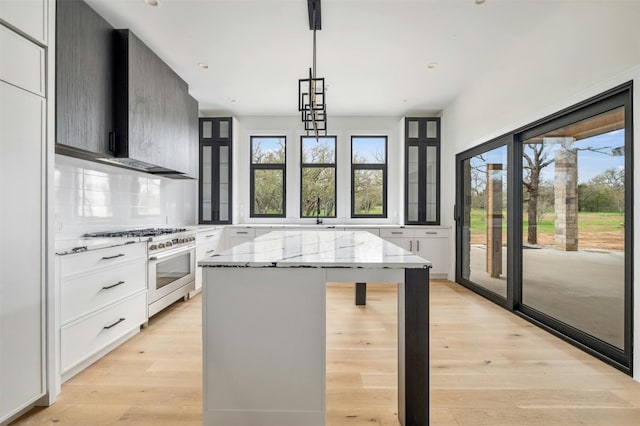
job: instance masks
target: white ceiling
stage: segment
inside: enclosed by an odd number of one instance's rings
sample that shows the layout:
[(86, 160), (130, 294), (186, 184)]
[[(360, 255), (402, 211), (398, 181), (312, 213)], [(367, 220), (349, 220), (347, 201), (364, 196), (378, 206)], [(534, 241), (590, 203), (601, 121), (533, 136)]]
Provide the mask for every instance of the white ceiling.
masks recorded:
[[(379, 115), (400, 116), (420, 112), (434, 113), (441, 110), (480, 75), (524, 33), (535, 30), (536, 22), (555, 12), (565, 0), (489, 0), (478, 6), (474, 0), (322, 0), (322, 30), (317, 32), (317, 76), (324, 77), (327, 85), (327, 115)], [(85, 0), (115, 27), (131, 29), (189, 84), (191, 93), (199, 102), (201, 111), (238, 115), (297, 115), (297, 79), (306, 77), (312, 64), (312, 33), (309, 29), (306, 0), (160, 0), (157, 7), (148, 6), (144, 0)], [(208, 63), (207, 70), (198, 67), (199, 62)], [(435, 69), (428, 69), (430, 62), (439, 64)]]

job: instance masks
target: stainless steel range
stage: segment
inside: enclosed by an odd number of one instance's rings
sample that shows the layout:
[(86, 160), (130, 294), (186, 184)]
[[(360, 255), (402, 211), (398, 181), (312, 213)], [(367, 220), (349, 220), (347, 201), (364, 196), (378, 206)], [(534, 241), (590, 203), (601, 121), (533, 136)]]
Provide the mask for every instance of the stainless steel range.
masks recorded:
[(146, 228), (148, 229), (133, 230), (118, 232), (109, 232), (90, 234), (86, 234), (85, 237), (138, 237), (143, 241), (147, 241), (148, 265), (147, 285), (148, 289), (148, 312), (149, 318), (181, 298), (188, 299), (190, 291), (195, 290), (195, 272), (196, 268), (195, 255), (195, 232), (182, 228)]

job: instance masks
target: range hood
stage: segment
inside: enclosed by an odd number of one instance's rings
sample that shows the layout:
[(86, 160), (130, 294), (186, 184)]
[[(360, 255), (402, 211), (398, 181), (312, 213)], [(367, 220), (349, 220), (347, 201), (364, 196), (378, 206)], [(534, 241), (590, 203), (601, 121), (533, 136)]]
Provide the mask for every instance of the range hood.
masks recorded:
[(165, 168), (133, 159), (124, 157), (120, 158), (116, 157), (110, 157), (108, 158), (97, 158), (98, 161), (111, 164), (117, 166), (161, 176), (176, 179), (194, 179), (194, 177), (189, 176), (182, 172), (177, 171)]
[(195, 179), (198, 174), (198, 103), (188, 94), (188, 85), (164, 62), (130, 30), (114, 30), (114, 114), (115, 134), (111, 142), (114, 157), (105, 160), (111, 163), (171, 178), (184, 179)]

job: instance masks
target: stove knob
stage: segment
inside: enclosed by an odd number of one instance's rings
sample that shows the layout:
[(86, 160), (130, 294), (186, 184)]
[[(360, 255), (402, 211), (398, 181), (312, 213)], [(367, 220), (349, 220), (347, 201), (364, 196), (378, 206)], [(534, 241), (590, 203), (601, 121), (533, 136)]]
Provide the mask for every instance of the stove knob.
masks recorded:
[(165, 243), (165, 247), (170, 247), (174, 244), (173, 243), (168, 241), (168, 242)]
[(158, 246), (154, 244), (154, 245), (149, 246), (149, 250), (154, 250), (158, 249)]
[(185, 243), (186, 240), (184, 239), (178, 239), (178, 243), (182, 244)]
[(158, 246), (159, 249), (164, 248), (165, 248), (165, 244), (163, 243), (159, 243)]

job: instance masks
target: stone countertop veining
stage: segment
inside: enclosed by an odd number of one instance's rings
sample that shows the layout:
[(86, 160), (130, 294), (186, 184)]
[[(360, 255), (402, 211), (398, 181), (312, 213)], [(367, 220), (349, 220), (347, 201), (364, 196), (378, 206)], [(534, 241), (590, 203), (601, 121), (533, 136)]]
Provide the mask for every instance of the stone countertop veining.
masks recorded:
[(200, 225), (190, 225), (185, 227), (190, 231), (199, 232), (201, 232), (222, 229), (227, 226), (233, 226), (231, 225), (219, 225), (207, 224), (204, 224)]
[(431, 267), (431, 262), (365, 231), (328, 231), (273, 231), (257, 238), (226, 250), (200, 261), (197, 265), (205, 267), (313, 267), (384, 268), (414, 268)]
[(147, 242), (145, 238), (133, 237), (110, 237), (106, 238), (83, 238), (57, 239), (55, 242), (55, 255), (65, 255), (79, 253), (87, 251), (119, 246), (143, 242)]

